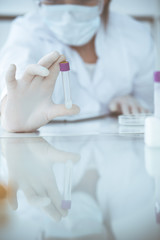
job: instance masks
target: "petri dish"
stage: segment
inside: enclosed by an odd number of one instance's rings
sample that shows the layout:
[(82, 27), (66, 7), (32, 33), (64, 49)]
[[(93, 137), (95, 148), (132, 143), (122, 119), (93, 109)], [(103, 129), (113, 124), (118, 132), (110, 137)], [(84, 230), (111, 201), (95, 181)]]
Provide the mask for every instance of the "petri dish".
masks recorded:
[(120, 125), (118, 129), (119, 134), (121, 135), (122, 134), (126, 134), (124, 135), (129, 134), (144, 134), (144, 126), (139, 126), (141, 125), (137, 126), (138, 125), (132, 126), (128, 126)]
[(121, 115), (118, 117), (118, 121), (120, 125), (129, 126), (144, 126), (145, 122), (145, 119), (150, 116), (152, 116), (152, 114), (148, 113), (146, 114), (133, 114), (125, 115)]

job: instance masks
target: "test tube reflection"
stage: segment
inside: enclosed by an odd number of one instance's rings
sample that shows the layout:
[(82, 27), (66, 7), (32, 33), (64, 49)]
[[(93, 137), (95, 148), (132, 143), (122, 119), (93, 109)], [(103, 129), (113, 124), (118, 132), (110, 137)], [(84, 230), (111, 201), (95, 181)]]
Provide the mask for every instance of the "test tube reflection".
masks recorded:
[(149, 175), (153, 178), (154, 178), (155, 190), (155, 215), (157, 224), (160, 224), (160, 160), (160, 148), (157, 148), (145, 147), (145, 156), (146, 168)]
[(61, 205), (62, 208), (66, 210), (71, 208), (71, 195), (72, 179), (72, 167), (73, 169), (72, 163), (71, 161), (67, 161), (69, 162), (65, 163), (65, 167), (64, 180), (63, 198)]

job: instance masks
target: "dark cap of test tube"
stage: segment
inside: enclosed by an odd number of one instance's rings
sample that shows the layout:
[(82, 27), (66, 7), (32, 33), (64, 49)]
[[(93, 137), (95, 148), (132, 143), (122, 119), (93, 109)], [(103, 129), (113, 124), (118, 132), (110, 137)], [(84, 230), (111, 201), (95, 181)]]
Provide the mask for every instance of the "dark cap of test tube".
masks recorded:
[(154, 82), (159, 82), (160, 84), (160, 71), (156, 71), (158, 72), (154, 72)]
[(65, 71), (69, 71), (70, 69), (69, 62), (67, 61), (63, 61), (65, 62), (62, 62), (58, 65), (60, 65), (60, 71), (63, 71), (61, 72)]

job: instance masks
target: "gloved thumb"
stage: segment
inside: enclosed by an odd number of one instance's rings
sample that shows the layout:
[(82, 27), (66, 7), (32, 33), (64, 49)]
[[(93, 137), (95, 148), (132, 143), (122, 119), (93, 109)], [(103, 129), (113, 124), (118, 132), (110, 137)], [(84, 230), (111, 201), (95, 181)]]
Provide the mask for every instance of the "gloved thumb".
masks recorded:
[(53, 119), (54, 118), (62, 116), (75, 115), (79, 113), (80, 112), (80, 108), (76, 105), (72, 105), (72, 108), (71, 109), (67, 109), (64, 104), (53, 104), (49, 109), (47, 115), (49, 121)]
[(6, 83), (8, 91), (10, 89), (11, 89), (15, 88), (17, 83), (15, 76), (16, 74), (16, 66), (13, 64), (11, 64), (8, 69), (6, 75), (5, 80), (6, 78)]

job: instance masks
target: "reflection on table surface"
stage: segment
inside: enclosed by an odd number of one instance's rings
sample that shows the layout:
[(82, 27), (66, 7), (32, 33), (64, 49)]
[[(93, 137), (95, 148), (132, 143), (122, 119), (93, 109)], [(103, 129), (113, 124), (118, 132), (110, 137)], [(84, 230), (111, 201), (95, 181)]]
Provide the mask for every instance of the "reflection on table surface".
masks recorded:
[[(147, 148), (144, 143), (142, 134), (118, 134), (118, 125), (115, 119), (103, 119), (85, 123), (76, 123), (78, 130), (82, 134), (73, 134), (77, 127), (73, 124), (57, 124), (50, 124), (44, 130), (44, 136), (34, 134), (29, 135), (17, 134), (6, 135), (1, 132), (0, 145), (0, 240), (52, 240), (75, 239), (98, 240), (156, 240), (160, 239), (160, 149), (155, 149)], [(49, 135), (47, 128), (55, 129), (53, 136)], [(64, 133), (64, 129), (70, 129), (72, 125), (72, 135), (69, 136), (69, 130)], [(93, 130), (91, 134), (86, 134), (85, 130), (88, 125), (88, 130)], [(98, 133), (94, 133), (95, 128)]]

